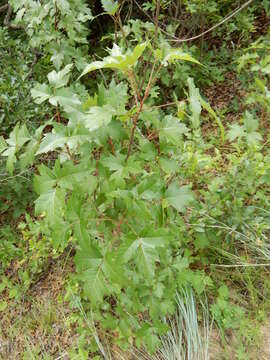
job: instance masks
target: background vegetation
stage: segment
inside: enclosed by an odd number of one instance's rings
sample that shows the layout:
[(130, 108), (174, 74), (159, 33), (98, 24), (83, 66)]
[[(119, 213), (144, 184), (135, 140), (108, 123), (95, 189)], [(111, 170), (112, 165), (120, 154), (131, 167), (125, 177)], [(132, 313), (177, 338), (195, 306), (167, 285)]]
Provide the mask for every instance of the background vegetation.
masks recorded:
[(165, 360), (258, 359), (269, 356), (260, 349), (263, 339), (260, 328), (268, 319), (270, 288), (269, 274), (270, 258), (270, 179), (269, 125), (270, 101), (269, 83), (270, 67), (269, 2), (256, 0), (244, 2), (219, 0), (204, 1), (192, 0), (113, 1), (77, 0), (11, 0), (0, 6), (0, 125), (0, 278), (0, 356), (4, 359), (161, 359)]

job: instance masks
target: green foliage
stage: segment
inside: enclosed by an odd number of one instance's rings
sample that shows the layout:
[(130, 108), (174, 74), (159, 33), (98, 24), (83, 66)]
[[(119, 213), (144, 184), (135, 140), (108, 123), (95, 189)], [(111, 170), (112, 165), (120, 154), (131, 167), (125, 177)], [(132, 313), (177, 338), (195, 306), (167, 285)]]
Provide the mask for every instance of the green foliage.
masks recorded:
[[(1, 297), (4, 293), (9, 296), (2, 299), (12, 299), (18, 302), (21, 298), (39, 277), (48, 266), (49, 260), (56, 259), (62, 254), (54, 250), (51, 239), (45, 231), (44, 227), (37, 221), (33, 222), (30, 216), (26, 216), (26, 221), (19, 224), (17, 233), (14, 232), (10, 226), (5, 226), (1, 229), (0, 236), (1, 241), (0, 250), (0, 262), (1, 268), (0, 275), (1, 279), (0, 284), (0, 289)], [(9, 276), (10, 272), (13, 272), (13, 277)]]
[(243, 309), (239, 307), (231, 305), (228, 301), (229, 297), (229, 289), (224, 285), (218, 289), (218, 295), (216, 303), (212, 305), (211, 310), (214, 318), (217, 322), (222, 330), (226, 330), (232, 328), (238, 328), (239, 322), (243, 319), (244, 315)]
[(84, 0), (74, 0), (70, 1), (64, 0), (47, 0), (41, 4), (34, 1), (17, 1), (11, 0), (10, 3), (17, 14), (14, 23), (17, 24), (24, 24), (27, 34), (31, 37), (30, 41), (30, 45), (35, 48), (43, 48), (46, 54), (50, 54), (50, 59), (58, 70), (63, 64), (70, 63), (73, 59), (80, 68), (84, 51), (79, 48), (75, 48), (77, 44), (87, 44), (86, 36), (87, 32), (85, 24), (87, 21), (92, 19), (91, 11)]
[(86, 67), (81, 75), (82, 76), (94, 70), (107, 68), (112, 69), (116, 69), (120, 70), (124, 72), (128, 72), (136, 63), (142, 54), (148, 44), (146, 42), (136, 46), (133, 51), (129, 51), (124, 55), (121, 50), (115, 43), (110, 52), (110, 56), (103, 59), (103, 61), (97, 61), (90, 64)]
[(108, 0), (102, 0), (102, 5), (104, 9), (108, 14), (114, 16), (117, 11), (119, 7), (118, 1)]
[[(8, 135), (17, 122), (26, 123), (32, 128), (37, 122), (36, 117), (37, 111), (41, 117), (44, 116), (46, 110), (42, 107), (37, 108), (29, 96), (32, 87), (34, 82), (33, 77), (40, 78), (43, 80), (42, 72), (37, 73), (39, 66), (37, 62), (37, 55), (31, 49), (23, 35), (11, 37), (7, 30), (7, 29), (0, 27), (0, 41), (1, 45), (0, 50), (1, 78), (0, 76), (0, 115), (1, 135)], [(18, 59), (22, 59), (23, 63), (19, 62)]]
[(244, 125), (239, 125), (235, 123), (235, 124), (230, 125), (230, 129), (228, 133), (228, 139), (233, 142), (236, 138), (240, 141), (244, 138), (249, 146), (255, 146), (259, 144), (262, 139), (262, 138), (261, 134), (257, 131), (259, 126), (259, 123), (257, 119), (253, 118), (252, 114), (247, 111), (245, 114), (244, 119)]
[[(31, 190), (31, 170), (25, 168), (35, 149), (29, 147), (24, 157), (17, 161), (18, 152), (24, 143), (29, 140), (29, 133), (25, 126), (32, 132), (40, 123), (45, 118), (50, 115), (50, 110), (45, 106), (38, 106), (32, 102), (30, 91), (34, 83), (34, 77), (42, 81), (44, 77), (43, 71), (44, 61), (38, 52), (33, 52), (24, 34), (18, 34), (11, 36), (7, 29), (0, 27), (0, 63), (1, 67), (0, 86), (0, 114), (1, 134), (5, 136), (6, 141), (0, 136), (0, 152), (3, 156), (0, 163), (0, 212), (3, 222), (11, 223), (25, 212), (26, 208), (33, 199), (33, 194)], [(10, 175), (15, 171), (16, 173), (15, 177)]]
[[(210, 308), (214, 319), (222, 331), (237, 329), (243, 323), (244, 311), (230, 300), (228, 287), (223, 284), (216, 291), (217, 276), (212, 269), (235, 262), (239, 265), (246, 262), (269, 261), (269, 184), (270, 158), (268, 149), (264, 149), (264, 133), (260, 121), (260, 114), (269, 111), (269, 91), (267, 85), (269, 62), (267, 37), (256, 42), (238, 61), (238, 71), (251, 70), (254, 81), (239, 122), (225, 123), (204, 96), (198, 84), (207, 83), (206, 76), (217, 66), (210, 64), (212, 52), (204, 63), (203, 51), (194, 46), (177, 48), (170, 45), (157, 23), (164, 20), (163, 11), (172, 9), (173, 1), (162, 1), (159, 15), (156, 2), (145, 2), (143, 9), (157, 12), (155, 24), (132, 19), (123, 27), (121, 19), (122, 4), (115, 1), (102, 1), (102, 14), (114, 22), (115, 32), (104, 37), (102, 41), (113, 39), (108, 55), (98, 60), (96, 54), (89, 62), (87, 22), (93, 20), (90, 9), (83, 0), (47, 0), (41, 4), (31, 1), (11, 1), (16, 16), (14, 22), (24, 26), (29, 37), (29, 44), (44, 54), (39, 67), (44, 63), (45, 70), (27, 90), (32, 96), (30, 109), (46, 109), (46, 115), (34, 126), (29, 125), (32, 113), (21, 120), (17, 114), (12, 131), (4, 129), (0, 142), (0, 153), (12, 182), (12, 191), (18, 193), (24, 189), (17, 176), (34, 172), (33, 187), (36, 195), (30, 194), (32, 218), (25, 213), (26, 220), (19, 223), (20, 237), (9, 226), (1, 230), (0, 262), (3, 268), (1, 291), (7, 291), (9, 299), (18, 299), (35, 280), (51, 258), (56, 259), (71, 248), (75, 250), (76, 273), (68, 281), (66, 298), (74, 309), (81, 310), (83, 303), (86, 319), (89, 315), (95, 325), (112, 336), (118, 346), (125, 348), (131, 343), (155, 352), (168, 328), (162, 319), (176, 312), (175, 294), (191, 287), (198, 298), (209, 293), (214, 299)], [(183, 1), (183, 10), (194, 25), (185, 25), (183, 30), (205, 28), (194, 20), (205, 18), (205, 26), (219, 20), (234, 3)], [(254, 7), (234, 23), (227, 24), (228, 35), (240, 30), (243, 38), (253, 30)], [(98, 357), (96, 348), (85, 349), (83, 345), (70, 353), (76, 358)], [(14, 282), (7, 275), (14, 258), (22, 267), (18, 272), (18, 279)], [(6, 192), (4, 204), (0, 209), (4, 212), (13, 195)], [(224, 69), (212, 72), (220, 80)], [(0, 311), (5, 310), (8, 305), (5, 299), (0, 305)], [(3, 29), (1, 37), (9, 37)], [(168, 24), (166, 31), (173, 33)], [(210, 135), (204, 130), (210, 127)], [(225, 50), (222, 46), (220, 58)]]

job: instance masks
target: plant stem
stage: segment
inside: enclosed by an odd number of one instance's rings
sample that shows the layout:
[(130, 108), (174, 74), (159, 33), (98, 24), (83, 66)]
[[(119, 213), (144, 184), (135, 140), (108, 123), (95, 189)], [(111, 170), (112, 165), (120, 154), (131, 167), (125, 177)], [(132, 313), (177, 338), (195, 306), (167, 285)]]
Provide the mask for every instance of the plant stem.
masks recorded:
[[(130, 140), (129, 144), (128, 151), (125, 161), (127, 161), (130, 155), (132, 146), (134, 141), (134, 137), (135, 131), (137, 124), (139, 116), (143, 108), (143, 106), (149, 95), (151, 89), (152, 83), (152, 81), (156, 65), (157, 60), (155, 60), (152, 68), (150, 76), (148, 82), (143, 99), (140, 102), (140, 104), (137, 112), (134, 116), (133, 119), (133, 126), (131, 132)], [(155, 79), (157, 76), (157, 72), (160, 70), (158, 69), (155, 75)]]
[(61, 122), (61, 118), (59, 109), (58, 104), (56, 108), (57, 121), (60, 123)]
[(157, 0), (156, 10), (155, 21), (155, 35), (156, 41), (158, 36), (158, 32), (159, 26), (158, 28), (159, 22), (160, 6), (160, 0)]

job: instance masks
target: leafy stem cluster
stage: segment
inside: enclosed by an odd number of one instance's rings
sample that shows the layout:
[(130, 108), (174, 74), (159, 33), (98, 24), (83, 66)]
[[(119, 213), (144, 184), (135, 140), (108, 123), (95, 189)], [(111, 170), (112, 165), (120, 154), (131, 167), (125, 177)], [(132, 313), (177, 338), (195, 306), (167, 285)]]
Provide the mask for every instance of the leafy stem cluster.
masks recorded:
[[(226, 124), (201, 93), (190, 72), (210, 73), (209, 66), (203, 64), (193, 55), (197, 50), (172, 47), (159, 27), (163, 9), (173, 6), (170, 1), (145, 2), (144, 9), (150, 9), (155, 16), (154, 23), (131, 20), (125, 26), (121, 22), (122, 2), (103, 0), (102, 5), (106, 16), (113, 18), (117, 29), (107, 37), (115, 41), (106, 51), (107, 55), (89, 62), (87, 23), (94, 17), (84, 0), (11, 1), (16, 14), (15, 23), (23, 25), (30, 38), (30, 44), (44, 54), (42, 61), (47, 61), (45, 81), (36, 82), (31, 89), (32, 103), (50, 110), (34, 130), (27, 124), (18, 122), (7, 136), (0, 138), (0, 153), (9, 174), (21, 174), (30, 168), (34, 170), (33, 188), (35, 192), (34, 215), (39, 235), (50, 239), (49, 244), (58, 255), (68, 248), (75, 249), (76, 273), (71, 276), (72, 296), (66, 296), (78, 311), (79, 307), (71, 298), (76, 294), (95, 323), (107, 333), (112, 334), (115, 342), (124, 348), (131, 344), (147, 347), (153, 353), (159, 345), (161, 337), (169, 330), (163, 318), (175, 314), (175, 295), (184, 288), (193, 288), (197, 297), (211, 290), (217, 296), (211, 307), (212, 315), (222, 330), (237, 328), (237, 321), (245, 316), (240, 308), (228, 304), (229, 294), (227, 286), (215, 287), (215, 269), (236, 262), (240, 266), (250, 261), (257, 264), (269, 258), (269, 186), (270, 156), (266, 145), (269, 141), (262, 130), (258, 114), (269, 111), (269, 91), (267, 85), (270, 58), (251, 50), (238, 59), (238, 72), (250, 66), (254, 74), (254, 90), (247, 99), (240, 121)], [(198, 2), (183, 2), (192, 14), (197, 11)], [(211, 1), (206, 7), (216, 13), (216, 1)], [(260, 100), (258, 109), (250, 107), (256, 99)], [(253, 49), (270, 46), (266, 44), (256, 43)], [(162, 88), (165, 84), (169, 93), (162, 97)], [(28, 286), (30, 281), (24, 271), (22, 277)], [(181, 97), (174, 83), (181, 85)], [(24, 235), (28, 240), (30, 236), (25, 229)], [(11, 245), (7, 251), (15, 251)]]

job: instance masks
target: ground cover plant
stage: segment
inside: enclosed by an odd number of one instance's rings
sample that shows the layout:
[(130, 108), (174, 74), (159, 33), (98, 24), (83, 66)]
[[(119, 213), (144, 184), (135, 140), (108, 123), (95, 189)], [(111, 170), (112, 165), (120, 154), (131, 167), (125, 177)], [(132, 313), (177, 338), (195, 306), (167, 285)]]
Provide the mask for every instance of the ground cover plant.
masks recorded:
[[(267, 1), (249, 1), (237, 4), (233, 1), (121, 1), (47, 0), (42, 2), (11, 0), (0, 7), (1, 73), (0, 116), (1, 126), (0, 149), (1, 162), (0, 219), (0, 295), (0, 357), (15, 359), (162, 359), (166, 360), (247, 359), (261, 359), (270, 355), (260, 348), (265, 339), (260, 330), (262, 324), (268, 321), (270, 284), (268, 276), (270, 262), (269, 231), (270, 227), (269, 184), (270, 165), (268, 116), (269, 112), (269, 6)], [(212, 342), (215, 333), (220, 350), (215, 352)]]

